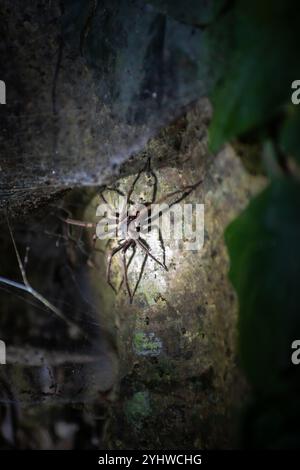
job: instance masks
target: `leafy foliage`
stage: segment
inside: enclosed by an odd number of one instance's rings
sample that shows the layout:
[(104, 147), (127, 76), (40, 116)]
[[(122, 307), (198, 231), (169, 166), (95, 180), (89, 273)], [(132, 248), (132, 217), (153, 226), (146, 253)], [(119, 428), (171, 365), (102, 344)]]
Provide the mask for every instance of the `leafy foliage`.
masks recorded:
[(258, 196), (252, 201), (248, 207), (228, 228), (225, 234), (231, 260), (230, 278), (239, 296), (240, 306), (239, 326), (241, 359), (245, 370), (251, 382), (257, 390), (265, 392), (288, 387), (296, 381), (300, 381), (300, 370), (291, 363), (291, 345), (294, 339), (300, 336), (300, 252), (299, 248), (300, 232), (300, 183), (283, 178), (274, 181)]
[(234, 11), (234, 40), (230, 63), (225, 67), (223, 78), (213, 95), (213, 100), (215, 111), (210, 133), (211, 137), (211, 146), (214, 151), (226, 141), (264, 124), (279, 113), (290, 98), (291, 83), (300, 75), (300, 63), (297, 59), (295, 47), (298, 41), (298, 22), (300, 11), (300, 2), (277, 0), (267, 0), (263, 2), (259, 0), (242, 0), (237, 2)]
[(272, 180), (264, 191), (252, 200), (247, 208), (226, 230), (225, 237), (230, 257), (230, 278), (238, 295), (239, 305), (239, 348), (242, 365), (253, 388), (253, 400), (246, 410), (242, 428), (242, 444), (247, 447), (278, 448), (299, 448), (300, 438), (298, 427), (300, 409), (297, 403), (297, 395), (300, 390), (300, 368), (291, 363), (292, 342), (300, 337), (300, 195), (299, 169), (289, 166), (288, 157), (293, 157), (296, 164), (300, 164), (300, 110), (290, 102), (292, 82), (300, 77), (300, 63), (296, 49), (300, 6), (298, 2), (278, 0), (254, 1), (241, 0), (232, 7), (232, 51), (221, 74), (222, 78), (213, 92), (214, 115), (210, 130), (210, 144), (212, 150), (216, 150), (227, 141), (241, 136), (254, 143), (263, 141), (263, 148), (271, 150), (272, 158), (285, 175)]
[(300, 129), (300, 114), (299, 110), (292, 109), (290, 114), (287, 118), (282, 128), (280, 139), (280, 143), (283, 150), (286, 154), (293, 156), (296, 160), (299, 165), (300, 163), (300, 137), (299, 133)]

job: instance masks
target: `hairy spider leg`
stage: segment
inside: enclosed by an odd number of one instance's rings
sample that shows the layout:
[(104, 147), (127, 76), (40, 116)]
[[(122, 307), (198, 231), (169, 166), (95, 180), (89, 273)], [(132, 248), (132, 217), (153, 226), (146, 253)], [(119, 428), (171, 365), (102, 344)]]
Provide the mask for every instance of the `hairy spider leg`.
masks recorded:
[(153, 177), (154, 181), (153, 189), (152, 198), (151, 202), (144, 204), (147, 206), (155, 203), (157, 195), (158, 185), (158, 179), (156, 174), (153, 170), (151, 166), (151, 157), (149, 157), (147, 164), (147, 170), (149, 174)]
[(111, 278), (111, 273), (112, 259), (117, 253), (123, 249), (127, 249), (130, 245), (132, 241), (130, 240), (128, 241), (126, 241), (122, 244), (113, 249), (109, 255), (108, 254), (107, 267), (106, 279), (108, 284), (109, 284), (116, 294), (117, 294), (117, 292), (111, 281), (110, 276)]
[(97, 223), (86, 222), (70, 218), (63, 219), (63, 217), (61, 220), (69, 225), (72, 225), (87, 228), (96, 228)]
[(135, 186), (141, 175), (145, 170), (146, 167), (148, 163), (148, 161), (145, 166), (140, 170), (135, 178), (132, 183), (128, 191), (126, 200), (127, 204), (130, 202), (130, 199), (134, 190)]
[(145, 240), (143, 240), (140, 236), (136, 241), (136, 242), (142, 249), (145, 253), (155, 261), (164, 269), (167, 271), (169, 271), (168, 270), (167, 266), (162, 263), (152, 254), (148, 245)]
[(132, 294), (132, 298), (133, 298), (137, 290), (142, 278), (146, 264), (148, 258), (148, 254), (146, 253), (144, 257), (144, 259), (141, 268), (139, 276), (135, 286)]
[(110, 209), (112, 216), (115, 212), (115, 209), (113, 207), (107, 200), (103, 194), (103, 192), (100, 192), (100, 197), (103, 201), (109, 208), (109, 211)]
[(184, 199), (194, 190), (204, 181), (200, 180), (198, 181), (192, 185), (188, 185), (178, 190), (172, 192), (161, 198), (157, 201), (157, 204), (164, 202), (169, 198), (176, 195), (180, 193), (183, 193), (178, 199), (172, 202), (169, 206), (170, 207), (180, 202)]
[(160, 226), (155, 225), (152, 227), (158, 231), (158, 236), (159, 242), (161, 246), (163, 254), (163, 265), (166, 266), (166, 251), (164, 242)]
[[(119, 209), (119, 212), (109, 204), (109, 203), (103, 194), (103, 192), (100, 193), (100, 196), (104, 202), (109, 208), (113, 217), (115, 216), (116, 220), (116, 224), (114, 224), (116, 237), (120, 236), (119, 235), (119, 229), (126, 220), (128, 216), (127, 213), (127, 208), (128, 210), (127, 203), (127, 197), (120, 191), (115, 190), (118, 194), (123, 196), (123, 201), (122, 205)], [(104, 189), (112, 190), (114, 190), (110, 188), (106, 188)]]
[[(128, 273), (128, 269), (135, 255), (136, 251), (136, 243), (135, 243), (131, 245), (132, 247), (132, 253), (129, 259), (126, 267)], [(124, 276), (123, 276), (119, 286), (118, 288), (118, 292), (119, 292), (123, 284), (124, 280)], [(134, 297), (134, 292), (133, 295)]]
[[(169, 210), (174, 205), (179, 203), (183, 200), (197, 187), (204, 181), (200, 180), (193, 185), (189, 185), (168, 194), (160, 198), (156, 202), (156, 204), (160, 204), (165, 202), (168, 200), (167, 199), (180, 193), (183, 193), (180, 197), (168, 205), (168, 207), (165, 212)], [(153, 221), (158, 219), (162, 216), (164, 212), (162, 211), (148, 217), (147, 222), (148, 225), (152, 225)], [(143, 218), (144, 216), (143, 212), (142, 211), (140, 215), (139, 213), (139, 218)]]
[(103, 190), (104, 191), (108, 191), (115, 192), (120, 195), (124, 197), (126, 196), (125, 193), (118, 188), (117, 187), (113, 187), (105, 186)]
[(148, 208), (147, 211), (147, 228), (148, 234), (151, 230), (151, 205), (155, 203), (156, 201), (158, 186), (158, 179), (156, 174), (153, 170), (151, 166), (151, 157), (149, 157), (147, 162), (146, 165), (147, 169), (146, 171), (153, 177), (154, 181), (152, 195), (151, 201), (145, 203), (144, 205)]
[(127, 268), (126, 261), (126, 252), (130, 245), (130, 244), (123, 248), (122, 253), (123, 269), (125, 282), (126, 288), (130, 299), (130, 303), (132, 303), (133, 299), (133, 297), (130, 288), (128, 278)]

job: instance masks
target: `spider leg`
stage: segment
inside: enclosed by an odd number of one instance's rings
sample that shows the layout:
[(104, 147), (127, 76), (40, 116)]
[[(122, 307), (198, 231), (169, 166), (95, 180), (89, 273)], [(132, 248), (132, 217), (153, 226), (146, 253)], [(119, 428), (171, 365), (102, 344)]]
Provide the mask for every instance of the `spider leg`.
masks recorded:
[(61, 220), (69, 225), (72, 225), (87, 228), (94, 228), (96, 227), (96, 223), (91, 223), (78, 220), (70, 218), (65, 218), (67, 219), (61, 218)]
[(181, 195), (174, 201), (169, 204), (168, 203), (168, 208), (164, 211), (150, 215), (147, 220), (147, 221), (150, 227), (154, 220), (158, 219), (168, 210), (173, 206), (176, 204), (178, 204), (183, 200), (193, 191), (204, 181), (200, 180), (193, 185), (189, 185), (182, 188), (178, 190), (172, 192), (160, 198), (156, 202), (158, 205), (163, 203), (167, 201), (167, 199), (181, 193)]
[[(176, 200), (172, 203), (170, 204), (170, 208), (171, 207), (176, 204), (177, 204), (183, 200), (193, 191), (203, 182), (203, 180), (199, 180), (199, 181), (192, 185), (187, 185), (189, 186), (184, 187), (180, 190), (179, 191), (184, 193)], [(178, 190), (177, 192), (178, 194)], [(176, 194), (176, 192), (174, 193)]]
[(158, 238), (162, 249), (163, 255), (163, 265), (166, 266), (166, 251), (164, 242), (160, 226), (154, 225), (153, 229), (154, 228), (157, 229), (158, 233)]
[(145, 203), (146, 208), (148, 208), (147, 211), (147, 219), (146, 217), (147, 222), (148, 232), (152, 231), (151, 230), (151, 205), (155, 203), (157, 195), (158, 185), (158, 179), (156, 174), (152, 168), (151, 165), (151, 157), (149, 157), (147, 163), (147, 173), (151, 175), (154, 181), (151, 201)]
[(116, 187), (112, 187), (106, 186), (105, 189), (106, 191), (110, 191), (115, 192), (120, 195), (124, 197), (125, 197), (125, 196), (124, 192), (120, 190), (120, 189)]
[[(115, 191), (119, 194), (123, 196), (123, 201), (122, 205), (118, 210), (111, 205), (107, 200), (103, 194), (104, 189), (111, 190), (113, 189), (105, 187), (100, 193), (100, 197), (103, 201), (109, 208), (111, 215), (115, 217), (115, 223), (111, 224), (116, 236), (118, 237), (119, 235), (119, 228), (123, 221), (127, 219), (127, 211), (128, 207), (127, 197), (120, 191)], [(114, 222), (114, 220), (110, 218), (111, 222)], [(129, 202), (132, 203), (132, 201)]]
[(168, 205), (171, 207), (176, 204), (180, 202), (184, 199), (194, 190), (204, 181), (202, 179), (193, 184), (185, 186), (178, 190), (176, 190), (159, 199), (156, 203), (161, 203), (166, 201), (168, 198), (176, 195), (182, 193), (180, 197)]
[(134, 190), (135, 186), (141, 175), (146, 169), (149, 163), (147, 161), (145, 166), (140, 170), (135, 178), (132, 183), (128, 191), (127, 196), (127, 200), (126, 198), (127, 204), (131, 201), (130, 200), (131, 196)]
[[(136, 244), (135, 244), (133, 245), (132, 246), (133, 250), (131, 255), (127, 264), (127, 271), (128, 273), (128, 269), (131, 263), (136, 252)], [(124, 276), (123, 276), (119, 286), (118, 288), (118, 292), (119, 292), (123, 284), (124, 280)]]
[(112, 213), (112, 214), (116, 212), (114, 208), (112, 206), (107, 200), (103, 194), (103, 192), (100, 192), (100, 197), (103, 201), (109, 208)]
[(124, 275), (125, 283), (126, 287), (130, 300), (130, 304), (132, 303), (133, 299), (133, 297), (130, 288), (128, 278), (127, 266), (126, 261), (126, 252), (128, 248), (131, 245), (128, 245), (124, 247), (122, 251), (122, 256)]
[(144, 271), (145, 267), (148, 257), (148, 253), (146, 253), (144, 257), (144, 258), (139, 275), (139, 277), (133, 291), (132, 297), (134, 297), (134, 296), (141, 281)]
[[(84, 244), (82, 240), (82, 228), (94, 228), (97, 224), (82, 221), (75, 219), (70, 218), (72, 217), (62, 218), (60, 217), (58, 218), (67, 224), (63, 227), (67, 227), (67, 230), (64, 235), (60, 236), (68, 242), (72, 242), (77, 249), (84, 255), (87, 257), (87, 264), (92, 267), (96, 267), (92, 259), (92, 252), (88, 253), (84, 248)], [(70, 228), (72, 226), (79, 227), (80, 231), (77, 238), (73, 237)], [(92, 250), (93, 252), (95, 248), (96, 238), (96, 234), (94, 234), (92, 238)], [(69, 215), (70, 215), (70, 211), (64, 210)]]
[[(105, 191), (109, 191), (114, 192), (123, 197), (124, 198), (126, 198), (126, 194), (118, 188), (116, 187), (105, 186), (101, 191), (101, 192)], [(131, 200), (127, 201), (131, 204), (133, 204), (135, 203)]]
[(138, 238), (136, 241), (145, 253), (155, 261), (164, 269), (167, 271), (168, 271), (168, 269), (166, 265), (162, 263), (151, 253), (149, 248), (145, 240)]
[(157, 193), (158, 187), (158, 179), (156, 174), (152, 168), (151, 165), (151, 157), (149, 157), (147, 164), (148, 168), (147, 170), (149, 174), (153, 177), (154, 181), (152, 197), (151, 203), (150, 201), (149, 205), (154, 204), (156, 200)]
[(115, 255), (117, 253), (123, 248), (126, 246), (127, 242), (122, 243), (124, 244), (118, 246), (112, 250), (108, 257), (108, 260), (106, 278), (107, 282), (111, 287), (116, 294), (117, 294), (117, 292), (114, 286), (111, 281), (111, 271), (112, 259)]

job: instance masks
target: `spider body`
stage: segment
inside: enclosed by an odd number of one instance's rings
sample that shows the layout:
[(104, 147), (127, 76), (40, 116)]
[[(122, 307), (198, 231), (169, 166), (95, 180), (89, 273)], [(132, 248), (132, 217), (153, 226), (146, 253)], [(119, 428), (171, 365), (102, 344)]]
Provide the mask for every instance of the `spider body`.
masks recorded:
[[(157, 188), (157, 177), (150, 165), (150, 159), (148, 159), (146, 165), (137, 175), (134, 179), (127, 193), (125, 194), (117, 188), (113, 188), (106, 186), (100, 191), (100, 198), (108, 209), (110, 215), (105, 222), (101, 220), (97, 224), (91, 223), (86, 223), (69, 218), (65, 220), (69, 224), (103, 229), (109, 219), (109, 230), (108, 234), (117, 239), (117, 246), (111, 249), (107, 257), (106, 281), (116, 294), (125, 282), (126, 289), (131, 303), (141, 280), (148, 257), (149, 257), (162, 268), (166, 271), (168, 271), (165, 260), (165, 248), (161, 232), (159, 227), (155, 227), (158, 231), (159, 240), (163, 251), (163, 260), (161, 261), (151, 252), (151, 248), (142, 236), (151, 226), (153, 220), (162, 214), (151, 215), (150, 206), (155, 203), (160, 204), (175, 196), (180, 195), (176, 200), (169, 204), (169, 207), (180, 202), (194, 190), (197, 186), (201, 184), (201, 180), (193, 184), (174, 191), (156, 200)], [(152, 200), (143, 204), (135, 204), (131, 198), (136, 185), (143, 172), (147, 172), (154, 180)], [(128, 269), (136, 253), (137, 248), (144, 252), (144, 257), (138, 279), (133, 289), (131, 288), (128, 277)], [(112, 262), (114, 258), (117, 254), (121, 255), (123, 274), (121, 282), (117, 289), (111, 281)], [(111, 206), (104, 195), (104, 191), (112, 191), (123, 197), (123, 203), (118, 210)], [(132, 251), (128, 261), (126, 256), (130, 249)], [(97, 239), (97, 230), (93, 237), (95, 243)]]
[[(128, 276), (128, 268), (136, 252), (136, 248), (140, 248), (144, 253), (144, 260), (142, 265), (144, 267), (149, 256), (160, 266), (168, 272), (168, 269), (164, 262), (159, 261), (151, 252), (151, 250), (146, 241), (141, 237), (141, 217), (145, 218), (146, 214), (141, 211), (136, 211), (135, 214), (129, 214), (126, 206), (117, 219), (115, 227), (117, 237), (122, 236), (118, 240), (118, 245), (109, 253), (107, 261), (107, 269), (106, 278), (109, 285), (110, 285), (116, 294), (125, 280), (126, 288), (131, 304), (142, 274), (142, 270), (138, 281), (133, 290), (130, 287)], [(119, 253), (121, 253), (123, 272), (123, 277), (120, 285), (118, 289), (116, 289), (111, 280), (111, 270), (113, 257)], [(132, 254), (127, 263), (126, 255), (129, 249), (132, 249)]]

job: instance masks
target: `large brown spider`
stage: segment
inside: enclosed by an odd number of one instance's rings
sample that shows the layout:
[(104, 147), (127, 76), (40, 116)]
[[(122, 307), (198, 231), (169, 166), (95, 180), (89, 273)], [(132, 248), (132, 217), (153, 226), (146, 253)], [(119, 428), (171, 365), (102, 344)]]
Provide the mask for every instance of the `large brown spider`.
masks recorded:
[[(117, 295), (125, 280), (126, 289), (131, 304), (142, 277), (148, 257), (152, 258), (159, 266), (168, 271), (165, 260), (165, 249), (160, 227), (154, 226), (158, 231), (159, 240), (163, 251), (163, 258), (162, 262), (151, 253), (151, 248), (142, 236), (143, 231), (141, 226), (149, 230), (155, 218), (161, 217), (162, 213), (151, 215), (151, 204), (161, 204), (175, 196), (180, 195), (177, 199), (169, 204), (169, 208), (180, 202), (192, 192), (197, 186), (201, 184), (202, 180), (172, 192), (156, 200), (158, 180), (156, 174), (152, 169), (150, 159), (148, 159), (146, 165), (142, 168), (134, 179), (126, 194), (115, 187), (104, 186), (100, 191), (99, 195), (102, 201), (109, 207), (110, 215), (110, 233), (114, 232), (119, 244), (108, 252), (107, 262), (106, 281)], [(131, 208), (136, 203), (131, 200), (136, 185), (141, 176), (144, 172), (153, 178), (154, 181), (151, 201), (143, 203), (143, 209), (132, 213)], [(144, 252), (144, 257), (136, 285), (131, 289), (128, 278), (128, 269), (136, 253), (137, 246)], [(118, 253), (122, 254), (123, 277), (117, 290), (111, 280), (111, 270), (113, 257)], [(114, 191), (124, 198), (124, 204), (119, 212), (109, 204), (104, 194), (105, 191)], [(83, 222), (69, 218), (64, 221), (72, 225), (76, 225), (88, 228), (96, 228), (97, 224)], [(126, 255), (129, 249), (132, 249), (132, 253), (127, 263)], [(93, 238), (95, 244), (97, 237), (95, 232)], [(134, 235), (131, 229), (132, 225), (135, 228)]]

